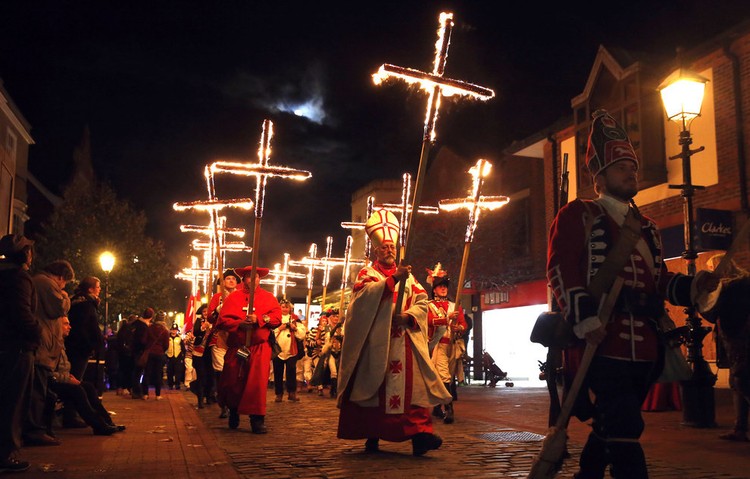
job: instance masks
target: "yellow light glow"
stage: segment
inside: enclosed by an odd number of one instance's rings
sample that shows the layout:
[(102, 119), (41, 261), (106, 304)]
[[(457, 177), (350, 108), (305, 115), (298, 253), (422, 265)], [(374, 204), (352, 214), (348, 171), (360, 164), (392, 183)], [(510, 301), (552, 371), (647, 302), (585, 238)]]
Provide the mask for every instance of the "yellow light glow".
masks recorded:
[(240, 199), (220, 200), (200, 200), (188, 202), (180, 202), (174, 203), (173, 208), (176, 211), (186, 211), (191, 210), (207, 212), (221, 210), (225, 208), (237, 208), (245, 210), (253, 209), (254, 203), (252, 199), (248, 198), (238, 198)]
[(443, 77), (445, 70), (453, 25), (453, 14), (448, 12), (442, 12), (439, 17), (438, 39), (435, 44), (435, 54), (432, 73), (427, 73), (416, 69), (401, 67), (390, 64), (383, 64), (372, 77), (375, 84), (379, 85), (389, 78), (395, 78), (418, 86), (429, 94), (426, 111), (423, 140), (434, 142), (436, 138), (436, 127), (442, 96), (463, 96), (483, 100), (489, 100), (495, 96), (494, 90), (458, 80)]
[(102, 270), (106, 273), (110, 273), (113, 269), (115, 262), (115, 257), (111, 252), (105, 251), (99, 256), (99, 260)]
[(705, 89), (708, 79), (696, 73), (689, 70), (680, 68), (669, 75), (657, 89), (661, 95), (668, 119), (679, 122), (683, 122), (687, 126), (695, 117), (700, 116)]
[[(251, 252), (253, 248), (240, 241), (238, 242), (226, 242), (221, 244), (222, 250), (237, 252)], [(214, 243), (213, 241), (208, 242), (202, 241), (196, 239), (192, 241), (191, 246), (194, 251), (213, 251)]]
[[(448, 212), (455, 211), (461, 209), (466, 209), (473, 205), (473, 198), (467, 197), (468, 198), (451, 199), (439, 200), (439, 209)], [(483, 209), (491, 211), (499, 208), (505, 205), (509, 202), (509, 198), (506, 196), (481, 196), (477, 204)]]
[[(212, 225), (205, 226), (197, 225), (180, 225), (180, 232), (190, 232), (202, 234), (208, 236), (214, 235), (214, 230)], [(223, 228), (219, 228), (219, 232), (241, 238), (242, 238), (246, 235), (245, 229), (241, 228), (233, 228), (225, 227)]]
[(468, 172), (472, 177), (472, 189), (469, 196), (464, 198), (440, 200), (439, 205), (440, 209), (446, 211), (454, 211), (460, 209), (469, 209), (469, 219), (465, 235), (465, 243), (471, 243), (479, 221), (480, 214), (482, 210), (487, 210), (491, 211), (500, 208), (509, 202), (509, 198), (505, 196), (481, 196), (481, 190), (484, 182), (484, 178), (489, 174), (492, 164), (483, 159), (479, 159), (474, 167), (470, 168)]

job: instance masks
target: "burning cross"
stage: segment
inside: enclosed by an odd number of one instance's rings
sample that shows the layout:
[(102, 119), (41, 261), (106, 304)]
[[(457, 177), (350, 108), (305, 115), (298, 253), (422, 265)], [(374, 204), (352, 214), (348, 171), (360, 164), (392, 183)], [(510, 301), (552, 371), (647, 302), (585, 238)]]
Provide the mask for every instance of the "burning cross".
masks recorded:
[(453, 13), (442, 12), (439, 18), (438, 40), (437, 41), (432, 74), (413, 69), (384, 63), (372, 77), (376, 85), (389, 78), (394, 77), (412, 84), (417, 84), (429, 94), (425, 120), (423, 140), (433, 142), (437, 136), (435, 132), (441, 97), (459, 95), (484, 100), (492, 99), (495, 95), (493, 90), (459, 80), (443, 77), (445, 70), (453, 25)]
[[(209, 166), (207, 174), (212, 178), (215, 173), (225, 173), (244, 176), (252, 176), (256, 177), (255, 200), (255, 216), (254, 235), (252, 249), (252, 257), (251, 282), (255, 281), (257, 270), (261, 226), (264, 209), (266, 185), (268, 177), (277, 177), (301, 181), (308, 179), (312, 176), (309, 171), (293, 169), (286, 167), (269, 165), (271, 150), (271, 141), (273, 137), (273, 123), (266, 118), (263, 123), (258, 155), (258, 163), (222, 160), (214, 162)], [(251, 289), (249, 296), (249, 309), (253, 305), (255, 289)]]
[(465, 243), (471, 243), (478, 223), (481, 210), (486, 210), (491, 211), (500, 208), (509, 202), (508, 196), (481, 196), (481, 191), (485, 179), (489, 174), (492, 164), (482, 158), (468, 171), (472, 178), (472, 193), (471, 197), (452, 199), (439, 200), (439, 209), (446, 211), (454, 211), (460, 209), (469, 209), (469, 219), (465, 236)]
[[(429, 94), (427, 105), (420, 158), (415, 183), (415, 189), (412, 201), (412, 209), (416, 210), (421, 200), (422, 190), (431, 146), (436, 138), (436, 128), (441, 99), (444, 96), (464, 96), (484, 100), (488, 100), (494, 97), (494, 90), (465, 82), (444, 77), (445, 70), (453, 25), (453, 13), (442, 12), (439, 18), (439, 27), (432, 73), (426, 73), (418, 70), (387, 64), (382, 65), (377, 73), (373, 75), (373, 79), (376, 84), (380, 84), (383, 80), (391, 77), (398, 78), (412, 84), (417, 84)], [(408, 260), (411, 249), (410, 237), (415, 224), (413, 220), (404, 230), (407, 233), (400, 238), (402, 255), (400, 259)], [(398, 295), (396, 305), (396, 313), (400, 312), (406, 281), (399, 283)]]
[[(188, 232), (209, 230), (208, 235), (210, 239), (208, 250), (209, 256), (206, 266), (213, 267), (215, 258), (217, 272), (221, 275), (222, 244), (226, 234), (220, 234), (220, 232), (227, 230), (225, 226), (225, 217), (218, 217), (218, 212), (226, 208), (237, 208), (247, 210), (254, 208), (254, 203), (252, 199), (248, 198), (221, 200), (214, 198), (210, 198), (207, 200), (200, 200), (188, 202), (180, 202), (174, 203), (173, 208), (176, 211), (196, 211), (209, 212), (211, 219), (208, 227), (191, 225), (181, 225), (181, 231)], [(212, 278), (213, 272), (209, 271), (208, 276)], [(238, 230), (231, 234), (239, 235)], [(213, 279), (209, 278), (207, 283), (211, 283)], [(244, 235), (244, 229), (238, 229)], [(207, 290), (211, 289), (210, 285)]]
[(191, 293), (193, 297), (198, 295), (199, 289), (199, 283), (202, 281), (206, 283), (203, 273), (197, 271), (198, 265), (198, 258), (195, 256), (191, 256), (191, 268), (185, 268), (174, 276), (177, 279), (188, 281), (191, 283)]
[(288, 286), (294, 287), (297, 283), (288, 281), (288, 278), (305, 278), (306, 274), (296, 273), (289, 271), (289, 254), (284, 252), (284, 259), (283, 268), (281, 267), (281, 263), (276, 263), (273, 270), (268, 273), (273, 276), (273, 280), (267, 281), (262, 279), (260, 283), (270, 284), (274, 285), (273, 295), (277, 297), (279, 287), (281, 288), (282, 296), (286, 300), (286, 290)]
[(317, 262), (317, 244), (312, 243), (308, 251), (309, 256), (297, 261), (293, 260), (289, 262), (291, 266), (297, 266), (306, 267), (308, 271), (306, 275), (307, 281), (307, 287), (308, 291), (307, 294), (305, 316), (305, 323), (306, 327), (309, 320), (309, 316), (312, 297), (312, 291), (314, 275), (316, 260)]
[[(401, 204), (386, 203), (374, 206), (376, 209), (389, 211), (395, 214), (400, 214), (399, 240), (406, 238), (408, 228), (409, 220), (413, 211), (413, 206), (409, 204), (409, 199), (411, 195), (411, 174), (406, 173), (402, 176), (403, 180)], [(421, 214), (438, 214), (440, 210), (436, 207), (426, 206), (417, 206), (417, 212)]]
[[(341, 222), (341, 227), (345, 229), (356, 230), (364, 230), (366, 223), (364, 222)], [(365, 217), (365, 221), (371, 216), (374, 210), (374, 196), (368, 196), (367, 200), (367, 204)], [(370, 256), (371, 246), (371, 242), (369, 236), (366, 234), (364, 234), (365, 242), (364, 255), (364, 259), (368, 260)]]
[(469, 209), (469, 218), (465, 235), (464, 249), (457, 287), (456, 301), (454, 310), (460, 310), (461, 293), (464, 283), (470, 248), (479, 219), (481, 210), (491, 211), (500, 208), (509, 202), (509, 198), (505, 196), (481, 196), (481, 192), (485, 179), (489, 174), (492, 164), (481, 158), (469, 171), (472, 178), (472, 193), (471, 197), (453, 199), (439, 200), (439, 206), (441, 210), (450, 211)]

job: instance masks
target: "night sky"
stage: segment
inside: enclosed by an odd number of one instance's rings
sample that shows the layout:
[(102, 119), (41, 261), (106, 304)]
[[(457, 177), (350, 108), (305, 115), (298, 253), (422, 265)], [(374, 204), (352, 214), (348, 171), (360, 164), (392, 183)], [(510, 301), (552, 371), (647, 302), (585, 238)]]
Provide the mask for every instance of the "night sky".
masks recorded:
[[(310, 170), (314, 177), (303, 184), (275, 179), (269, 181), (260, 255), (264, 265), (280, 261), (285, 250), (298, 259), (313, 241), (323, 248), (325, 236), (334, 235), (334, 256), (342, 256), (345, 233), (338, 224), (349, 219), (351, 193), (375, 178), (397, 178), (418, 166), (426, 96), (399, 83), (375, 87), (369, 77), (383, 62), (431, 71), (438, 17), (442, 10), (454, 11), (455, 22), (446, 75), (495, 89), (497, 97), (489, 102), (444, 101), (437, 142), (470, 159), (498, 157), (508, 144), (538, 132), (570, 112), (570, 99), (582, 91), (600, 43), (672, 58), (677, 46), (691, 47), (750, 15), (748, 0), (600, 2), (597, 8), (578, 1), (560, 11), (541, 3), (496, 1), (446, 2), (341, 2), (173, 1), (128, 2), (23, 0), (2, 2), (0, 9), (0, 79), (33, 128), (29, 170), (51, 190), (59, 193), (72, 174), (72, 156), (86, 126), (90, 128), (94, 169), (98, 177), (112, 184), (117, 194), (148, 214), (148, 235), (168, 243), (169, 258), (176, 267), (187, 266), (191, 236), (178, 232), (180, 223), (207, 223), (207, 216), (173, 212), (172, 203), (206, 198), (203, 166), (219, 158), (236, 157), (255, 162), (263, 118), (274, 120), (276, 132), (271, 163)], [(253, 196), (254, 180), (220, 177), (216, 186), (220, 198)], [(230, 226), (252, 228), (252, 216), (228, 213)], [(233, 257), (232, 263), (249, 263), (249, 255)]]

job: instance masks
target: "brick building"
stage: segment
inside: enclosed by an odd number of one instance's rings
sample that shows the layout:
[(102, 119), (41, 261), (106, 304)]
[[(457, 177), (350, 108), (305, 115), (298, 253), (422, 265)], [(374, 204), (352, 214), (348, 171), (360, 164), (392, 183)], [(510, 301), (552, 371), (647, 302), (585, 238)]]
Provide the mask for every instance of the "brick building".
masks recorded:
[[(744, 22), (695, 48), (681, 52), (679, 58), (656, 58), (603, 46), (599, 48), (583, 92), (571, 100), (572, 116), (529, 140), (511, 146), (506, 152), (516, 158), (535, 158), (543, 163), (545, 205), (536, 211), (544, 216), (547, 229), (555, 215), (563, 155), (569, 156), (570, 198), (594, 196), (591, 179), (584, 167), (587, 136), (592, 112), (600, 108), (608, 109), (628, 131), (641, 163), (639, 177), (641, 190), (635, 199), (642, 212), (655, 220), (662, 232), (667, 263), (670, 270), (685, 272), (687, 263), (680, 256), (684, 249), (684, 201), (678, 188), (669, 188), (683, 183), (681, 159), (668, 159), (680, 152), (678, 124), (667, 120), (657, 87), (673, 71), (680, 67), (689, 69), (708, 79), (701, 115), (690, 126), (693, 142), (691, 148), (705, 147), (691, 158), (692, 183), (706, 188), (695, 192), (693, 203), (695, 219), (694, 236), (699, 256), (696, 261), (697, 269), (704, 269), (708, 258), (725, 247), (750, 215), (748, 200), (748, 176), (750, 172), (747, 156), (750, 127), (746, 119), (750, 109), (750, 22)], [(711, 334), (704, 339), (704, 356), (715, 368), (716, 354), (715, 336)], [(742, 266), (750, 268), (750, 251), (746, 243), (736, 257)], [(681, 308), (668, 308), (677, 325), (684, 324), (684, 314)], [(520, 304), (532, 304), (543, 299), (535, 287), (535, 293)], [(482, 306), (487, 310), (509, 308), (520, 303)], [(723, 370), (719, 370), (719, 385), (727, 384)]]
[(2, 80), (0, 80), (0, 236), (10, 233), (24, 233), (24, 224), (27, 219), (27, 196), (28, 162), (29, 146), (35, 143), (30, 134), (30, 126), (3, 86)]

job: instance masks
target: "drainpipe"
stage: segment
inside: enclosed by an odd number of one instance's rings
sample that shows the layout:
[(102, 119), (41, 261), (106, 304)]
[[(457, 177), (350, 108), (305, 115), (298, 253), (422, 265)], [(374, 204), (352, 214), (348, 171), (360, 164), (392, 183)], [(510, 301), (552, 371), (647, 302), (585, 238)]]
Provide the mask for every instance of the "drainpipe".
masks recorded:
[(558, 170), (558, 165), (557, 161), (558, 155), (558, 144), (554, 133), (550, 133), (546, 139), (551, 143), (552, 169), (552, 189), (554, 201), (553, 206), (555, 215), (563, 205), (558, 204), (560, 200), (559, 189), (559, 183), (560, 173)]
[(732, 69), (735, 116), (736, 138), (738, 158), (739, 179), (741, 206), (741, 211), (747, 216), (750, 212), (750, 207), (748, 203), (748, 192), (746, 166), (747, 164), (745, 152), (744, 131), (743, 127), (744, 121), (744, 116), (742, 106), (742, 95), (740, 63), (738, 56), (731, 51), (731, 44), (727, 44), (723, 48), (724, 55), (732, 62)]

